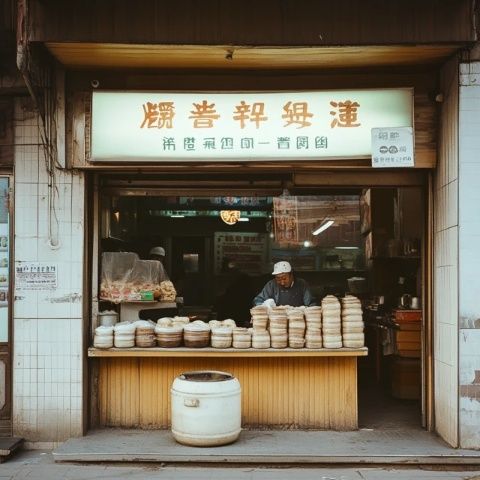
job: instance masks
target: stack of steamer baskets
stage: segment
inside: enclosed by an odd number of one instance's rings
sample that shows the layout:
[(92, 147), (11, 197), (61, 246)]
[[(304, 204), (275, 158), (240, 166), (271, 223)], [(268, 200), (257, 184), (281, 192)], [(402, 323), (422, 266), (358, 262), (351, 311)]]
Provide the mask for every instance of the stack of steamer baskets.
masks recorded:
[(365, 342), (364, 333), (364, 327), (361, 303), (359, 299), (353, 296), (348, 295), (342, 299), (342, 322), (343, 346), (349, 348), (359, 348), (363, 347)]
[(139, 320), (135, 322), (136, 329), (135, 332), (135, 345), (138, 347), (143, 348), (156, 347), (156, 338), (154, 330), (155, 328), (155, 324), (147, 320)]
[(341, 348), (342, 346), (341, 311), (341, 306), (339, 301), (334, 295), (328, 295), (322, 300), (323, 334), (323, 344), (324, 348)]
[(289, 318), (287, 315), (287, 311), (285, 307), (280, 306), (278, 307), (273, 307), (269, 312), (269, 329), (271, 341), (271, 348), (285, 348), (288, 346), (289, 336), (288, 330)]
[(253, 329), (252, 340), (252, 348), (263, 349), (270, 348), (270, 335), (267, 330), (268, 320), (269, 319), (267, 307), (263, 306), (256, 306), (250, 310)]
[(269, 315), (268, 317), (268, 307), (259, 305), (254, 307), (250, 309), (251, 317), (251, 322), (254, 329), (258, 331), (267, 329)]
[(305, 344), (306, 348), (322, 348), (322, 335), (321, 331), (322, 325), (322, 310), (320, 306), (313, 306), (305, 308), (306, 333), (305, 338)]
[(248, 328), (239, 327), (235, 327), (233, 330), (233, 343), (232, 341), (233, 348), (237, 348), (241, 349), (246, 348), (250, 348), (252, 339), (251, 338), (251, 333)]
[(305, 329), (304, 308), (292, 308), (287, 311), (288, 319), (289, 334), (288, 336), (289, 348), (303, 348), (305, 344)]

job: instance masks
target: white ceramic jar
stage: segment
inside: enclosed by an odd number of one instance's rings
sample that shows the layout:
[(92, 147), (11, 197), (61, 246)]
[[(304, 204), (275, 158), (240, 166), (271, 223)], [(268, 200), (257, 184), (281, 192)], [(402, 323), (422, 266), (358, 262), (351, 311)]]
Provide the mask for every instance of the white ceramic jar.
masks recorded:
[(175, 379), (171, 388), (172, 422), (172, 434), (179, 443), (196, 446), (216, 446), (231, 443), (237, 439), (241, 431), (241, 389), (239, 381), (232, 375), (226, 372), (208, 371), (186, 372)]

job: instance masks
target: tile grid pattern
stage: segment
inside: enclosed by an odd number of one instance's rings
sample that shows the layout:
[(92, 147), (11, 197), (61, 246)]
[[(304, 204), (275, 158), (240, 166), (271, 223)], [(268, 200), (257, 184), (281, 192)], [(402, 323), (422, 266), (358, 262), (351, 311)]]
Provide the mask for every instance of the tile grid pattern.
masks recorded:
[(17, 99), (15, 109), (15, 258), (16, 266), (21, 262), (50, 262), (58, 266), (57, 290), (51, 291), (16, 291), (14, 304), (13, 413), (14, 433), (31, 441), (46, 441), (57, 442), (82, 434), (82, 313), (84, 184), (82, 174), (56, 170), (56, 213), (60, 243), (59, 248), (51, 249), (48, 243), (48, 180), (42, 148), (39, 137), (37, 118), (27, 99)]
[(459, 311), (460, 325), (459, 348), (459, 378), (460, 445), (465, 448), (480, 448), (480, 317), (479, 290), (480, 254), (478, 247), (480, 240), (480, 217), (479, 213), (480, 197), (479, 181), (480, 177), (480, 61), (461, 64), (460, 77), (459, 127), (460, 132), (459, 157), (459, 264)]
[(434, 177), (434, 314), (433, 322), (434, 350), (434, 386), (435, 408), (435, 426), (438, 433), (449, 443), (454, 446), (458, 446), (458, 227), (458, 64), (455, 58), (444, 67), (441, 78), (441, 87), (444, 98), (441, 115), (438, 161)]

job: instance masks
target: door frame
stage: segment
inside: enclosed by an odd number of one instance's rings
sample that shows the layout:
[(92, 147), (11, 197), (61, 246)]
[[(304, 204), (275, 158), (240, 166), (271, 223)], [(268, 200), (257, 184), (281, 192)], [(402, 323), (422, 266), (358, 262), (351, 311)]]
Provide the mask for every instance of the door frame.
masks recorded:
[(5, 363), (5, 405), (0, 411), (0, 437), (8, 437), (12, 435), (13, 427), (13, 361), (13, 340), (14, 336), (13, 327), (13, 303), (14, 281), (14, 203), (14, 178), (13, 173), (9, 170), (0, 169), (0, 178), (7, 178), (9, 183), (8, 186), (9, 198), (8, 203), (9, 225), (9, 234), (8, 265), (9, 269), (7, 290), (8, 292), (8, 339), (6, 343), (0, 343), (0, 357)]

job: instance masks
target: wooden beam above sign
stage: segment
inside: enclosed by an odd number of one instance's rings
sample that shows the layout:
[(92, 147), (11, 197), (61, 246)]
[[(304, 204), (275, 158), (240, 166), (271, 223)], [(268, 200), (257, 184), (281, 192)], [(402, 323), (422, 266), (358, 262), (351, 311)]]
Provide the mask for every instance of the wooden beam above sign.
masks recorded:
[(440, 65), (459, 49), (458, 45), (351, 46), (345, 47), (258, 47), (219, 45), (146, 45), (91, 43), (47, 42), (46, 46), (55, 58), (67, 68), (125, 69), (208, 70), (295, 70), (302, 69), (315, 70), (375, 67)]

